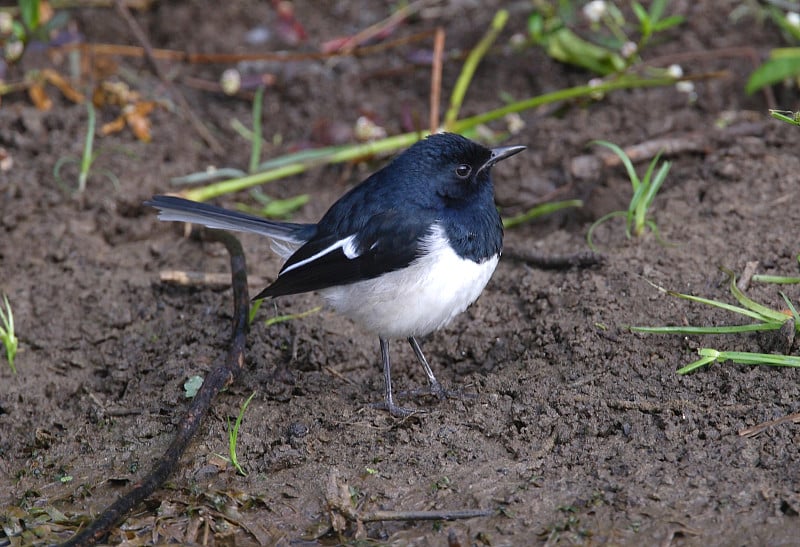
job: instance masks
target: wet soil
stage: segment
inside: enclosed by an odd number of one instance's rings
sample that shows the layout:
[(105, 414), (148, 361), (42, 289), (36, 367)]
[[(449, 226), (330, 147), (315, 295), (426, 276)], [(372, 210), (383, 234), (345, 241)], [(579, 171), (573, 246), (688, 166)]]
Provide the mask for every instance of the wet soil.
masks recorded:
[[(798, 275), (800, 176), (796, 129), (768, 118), (766, 97), (742, 92), (755, 60), (723, 48), (751, 46), (758, 56), (782, 44), (775, 28), (727, 16), (739, 2), (675, 2), (670, 8), (688, 18), (644, 55), (664, 66), (679, 52), (705, 52), (680, 60), (686, 72), (721, 74), (695, 83), (696, 101), (672, 88), (621, 91), (596, 101), (522, 113), (524, 127), (508, 141), (529, 149), (494, 169), (498, 203), (506, 217), (546, 199), (581, 198), (585, 207), (506, 231), (506, 255), (482, 297), (450, 326), (422, 341), (430, 362), (444, 384), (476, 395), (442, 402), (410, 401), (428, 411), (401, 421), (368, 406), (382, 397), (377, 340), (329, 311), (265, 327), (265, 319), (318, 306), (316, 295), (302, 295), (264, 304), (250, 333), (245, 375), (220, 396), (172, 478), (108, 538), (108, 542), (230, 545), (355, 542), (358, 537), (392, 545), (499, 545), (564, 544), (653, 545), (797, 545), (800, 526), (800, 426), (782, 422), (749, 439), (740, 430), (799, 411), (800, 389), (797, 370), (724, 363), (681, 377), (675, 370), (696, 358), (697, 347), (767, 352), (776, 342), (765, 335), (692, 336), (632, 334), (627, 325), (720, 325), (746, 321), (731, 314), (668, 297), (652, 285), (733, 302), (720, 265), (741, 273), (748, 261), (759, 261), (758, 273)], [(127, 130), (98, 140), (102, 154), (82, 196), (63, 191), (52, 175), (57, 160), (82, 152), (87, 110), (58, 97), (50, 112), (38, 112), (23, 95), (5, 96), (0, 111), (0, 144), (13, 159), (13, 168), (0, 173), (0, 289), (10, 297), (21, 342), (16, 375), (0, 362), (0, 514), (12, 545), (66, 540), (79, 523), (97, 514), (146, 472), (167, 446), (187, 402), (182, 385), (192, 376), (206, 374), (225, 354), (232, 308), (230, 289), (170, 286), (158, 278), (163, 269), (227, 273), (227, 257), (222, 246), (183, 238), (182, 227), (158, 222), (142, 200), (174, 189), (169, 179), (215, 166), (247, 166), (249, 146), (229, 125), (233, 118), (249, 123), (251, 103), (182, 85), (187, 77), (216, 79), (225, 65), (165, 65), (198, 114), (223, 144), (223, 153), (212, 153), (178, 112), (159, 108), (152, 114), (152, 143), (140, 143)], [(366, 113), (393, 134), (408, 129), (409, 120), (428, 120), (429, 67), (410, 65), (408, 55), (431, 46), (426, 42), (359, 58), (266, 64), (277, 80), (264, 99), (265, 157), (337, 141)], [(600, 138), (625, 146), (666, 138), (697, 143), (669, 155), (673, 169), (654, 203), (653, 215), (667, 246), (650, 234), (629, 241), (619, 220), (600, 226), (594, 237), (606, 257), (600, 267), (539, 270), (512, 255), (533, 252), (558, 256), (586, 250), (586, 229), (602, 214), (625, 207), (631, 191), (621, 168), (574, 172), (573, 159), (592, 152), (587, 143)], [(199, 2), (164, 2), (135, 15), (156, 47), (208, 52), (246, 51), (246, 32), (259, 24), (270, 30), (279, 26), (270, 4)], [(518, 52), (500, 46), (483, 61), (467, 96), (464, 115), (498, 107), (506, 94), (519, 99), (585, 82), (589, 74), (552, 62), (537, 48)], [(383, 2), (296, 2), (295, 9), (310, 38), (306, 45), (287, 46), (274, 31), (262, 49), (312, 48), (337, 36), (353, 34), (390, 14)], [(293, 218), (314, 222), (337, 197), (387, 160), (375, 158), (355, 165), (318, 168), (263, 188), (275, 198), (310, 193), (311, 200)], [(466, 50), (478, 41), (499, 3), (449, 2), (423, 12), (396, 32), (407, 34), (443, 25), (449, 49)], [(487, 509), (491, 515), (459, 521), (375, 521), (357, 527), (337, 493), (344, 488), (362, 517), (380, 511)], [(71, 16), (87, 41), (137, 44), (127, 24), (110, 10), (76, 10)], [(146, 97), (175, 100), (139, 59), (119, 59), (113, 70)], [(251, 278), (272, 280), (281, 265), (262, 238), (244, 236)], [(397, 388), (410, 390), (426, 381), (409, 347), (392, 344)], [(239, 434), (238, 452), (247, 477), (225, 465), (227, 422), (254, 391)], [(775, 308), (785, 307), (777, 287), (753, 283), (747, 295)], [(524, 29), (527, 3), (508, 3), (513, 15), (499, 42)], [(444, 69), (444, 97), (448, 96), (461, 63), (451, 59)], [(797, 92), (780, 89), (781, 108), (797, 108)], [(218, 200), (223, 206), (254, 202), (244, 193)], [(798, 285), (781, 287), (794, 302), (800, 301)], [(101, 175), (104, 168), (119, 177), (119, 189)]]

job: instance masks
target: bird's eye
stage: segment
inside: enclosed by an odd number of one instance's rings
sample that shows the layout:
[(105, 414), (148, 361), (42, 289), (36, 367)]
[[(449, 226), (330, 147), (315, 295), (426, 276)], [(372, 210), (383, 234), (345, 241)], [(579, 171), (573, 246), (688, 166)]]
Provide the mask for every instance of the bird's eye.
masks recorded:
[(472, 170), (471, 166), (467, 164), (461, 164), (456, 167), (455, 172), (458, 177), (463, 178), (467, 178), (470, 174)]

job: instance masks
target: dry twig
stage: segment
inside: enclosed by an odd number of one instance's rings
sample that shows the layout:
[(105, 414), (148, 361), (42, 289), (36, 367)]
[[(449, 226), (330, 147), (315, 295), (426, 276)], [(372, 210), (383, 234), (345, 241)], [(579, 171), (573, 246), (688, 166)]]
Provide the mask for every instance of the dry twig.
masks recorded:
[(116, 0), (115, 4), (118, 11), (130, 28), (136, 38), (142, 46), (145, 58), (154, 74), (159, 78), (175, 97), (183, 112), (194, 128), (196, 132), (208, 145), (214, 153), (221, 154), (223, 149), (219, 142), (209, 131), (200, 119), (191, 108), (184, 96), (165, 75), (156, 61), (151, 44), (144, 31), (132, 15), (123, 0)]
[(784, 423), (800, 423), (800, 412), (796, 412), (777, 419), (768, 421), (746, 428), (741, 429), (738, 433), (741, 436), (749, 438), (755, 437), (764, 431), (776, 425)]
[(125, 518), (128, 512), (150, 495), (171, 475), (209, 410), (213, 400), (220, 391), (235, 380), (244, 368), (244, 354), (249, 312), (249, 302), (245, 256), (239, 240), (225, 231), (206, 231), (207, 236), (224, 244), (230, 256), (234, 306), (231, 341), (226, 359), (209, 373), (179, 424), (176, 435), (164, 454), (156, 463), (150, 473), (133, 485), (133, 489), (109, 506), (86, 528), (65, 542), (62, 547), (93, 545), (102, 540), (114, 526)]
[(443, 61), (443, 56), (445, 40), (445, 30), (441, 27), (437, 27), (434, 40), (433, 60), (432, 61), (430, 109), (429, 129), (431, 133), (435, 133), (439, 126), (439, 112), (441, 96), (441, 85)]

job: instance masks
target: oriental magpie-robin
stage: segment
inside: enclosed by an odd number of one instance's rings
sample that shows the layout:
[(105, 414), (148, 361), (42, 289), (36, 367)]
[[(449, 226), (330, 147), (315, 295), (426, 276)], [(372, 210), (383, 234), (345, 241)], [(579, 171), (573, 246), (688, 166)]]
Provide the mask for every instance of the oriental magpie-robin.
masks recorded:
[(144, 203), (159, 209), (160, 220), (197, 223), (210, 228), (259, 233), (271, 239), (273, 249), (286, 260), (276, 280), (255, 297), (260, 298), (318, 291), (332, 308), (379, 336), (385, 386), (384, 407), (394, 415), (405, 416), (413, 411), (397, 405), (393, 398), (388, 342), (392, 338), (406, 338), (426, 372), (431, 393), (442, 398), (446, 393), (434, 375), (415, 338), (444, 327), (478, 298), (496, 268), (502, 248), (503, 226), (494, 202), (491, 166), (523, 150), (525, 146), (509, 146), (490, 149), (453, 133), (434, 134), (410, 147), (391, 162), (341, 197), (315, 225), (273, 221), (171, 196), (156, 196)]

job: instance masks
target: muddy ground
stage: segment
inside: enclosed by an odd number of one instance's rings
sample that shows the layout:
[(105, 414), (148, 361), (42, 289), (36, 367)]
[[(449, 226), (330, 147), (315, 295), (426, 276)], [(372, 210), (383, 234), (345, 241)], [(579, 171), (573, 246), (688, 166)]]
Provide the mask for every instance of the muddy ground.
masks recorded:
[[(378, 544), (455, 545), (603, 544), (614, 545), (797, 545), (800, 526), (800, 427), (787, 421), (746, 439), (739, 430), (799, 411), (798, 371), (727, 363), (681, 377), (675, 370), (695, 358), (697, 347), (764, 352), (768, 338), (752, 335), (702, 337), (631, 334), (625, 325), (728, 324), (745, 320), (660, 294), (651, 284), (732, 302), (720, 265), (741, 273), (747, 261), (759, 261), (759, 273), (798, 275), (800, 175), (797, 129), (768, 118), (765, 95), (746, 96), (742, 86), (757, 61), (733, 47), (750, 46), (760, 56), (783, 43), (772, 25), (728, 16), (740, 2), (676, 2), (669, 8), (688, 20), (644, 53), (662, 67), (679, 58), (687, 73), (720, 72), (720, 77), (695, 83), (696, 101), (672, 87), (616, 92), (600, 100), (523, 113), (524, 128), (508, 141), (530, 149), (494, 169), (498, 203), (507, 217), (546, 199), (584, 198), (585, 207), (507, 231), (505, 256), (481, 299), (448, 328), (425, 339), (423, 348), (442, 381), (478, 396), (439, 403), (411, 401), (429, 411), (402, 421), (367, 406), (382, 397), (377, 340), (328, 311), (264, 328), (266, 318), (308, 310), (320, 303), (315, 295), (291, 296), (263, 306), (249, 337), (246, 374), (219, 397), (175, 475), (108, 538), (108, 542), (243, 545), (347, 543), (363, 536)], [(58, 542), (126, 491), (164, 450), (187, 403), (182, 385), (190, 376), (206, 374), (226, 352), (232, 307), (230, 290), (171, 286), (158, 280), (161, 269), (227, 273), (227, 257), (221, 245), (184, 239), (180, 226), (161, 223), (140, 203), (153, 194), (174, 191), (169, 179), (215, 166), (247, 166), (249, 147), (230, 127), (234, 117), (249, 125), (250, 102), (184, 85), (187, 77), (215, 79), (227, 65), (163, 65), (222, 144), (222, 153), (212, 153), (180, 114), (160, 108), (152, 114), (152, 143), (144, 144), (125, 131), (97, 140), (103, 153), (83, 195), (69, 194), (54, 181), (53, 166), (60, 158), (82, 152), (86, 109), (53, 94), (54, 109), (41, 113), (21, 94), (5, 96), (0, 109), (0, 144), (13, 159), (13, 168), (0, 173), (0, 289), (10, 296), (21, 341), (16, 377), (0, 362), (0, 514), (11, 545)], [(265, 158), (303, 146), (327, 144), (366, 112), (391, 134), (405, 131), (410, 120), (427, 120), (430, 71), (407, 61), (409, 53), (431, 47), (429, 41), (363, 57), (266, 65), (277, 81), (265, 96)], [(585, 234), (593, 219), (625, 205), (631, 191), (622, 171), (611, 167), (578, 179), (569, 167), (594, 138), (630, 145), (661, 138), (692, 139), (701, 146), (671, 155), (673, 168), (654, 204), (654, 217), (669, 247), (649, 235), (628, 241), (619, 220), (603, 225), (594, 235), (606, 258), (599, 267), (541, 271), (509, 255), (532, 251), (554, 256), (586, 250)], [(247, 51), (244, 34), (256, 26), (277, 29), (276, 15), (268, 2), (218, 3), (162, 2), (134, 15), (156, 47), (205, 52)], [(504, 93), (518, 99), (586, 82), (591, 75), (553, 62), (535, 47), (519, 52), (500, 46), (482, 62), (466, 99), (465, 115), (502, 105)], [(296, 14), (310, 36), (305, 44), (287, 45), (274, 30), (263, 49), (313, 49), (329, 39), (355, 33), (391, 13), (384, 3), (295, 1)], [(263, 188), (273, 197), (312, 196), (293, 218), (313, 222), (342, 193), (387, 160), (376, 158), (356, 165), (319, 168)], [(396, 31), (401, 36), (443, 25), (449, 49), (467, 50), (480, 38), (499, 2), (439, 2)], [(370, 522), (333, 534), (326, 493), (331, 483), (347, 487), (361, 515), (386, 511), (488, 509), (493, 515), (454, 522)], [(111, 9), (72, 11), (73, 26), (91, 42), (138, 43), (125, 22)], [(112, 71), (148, 98), (174, 99), (140, 59), (117, 59)], [(281, 266), (263, 239), (243, 236), (251, 277), (269, 281)], [(227, 454), (226, 422), (252, 392), (237, 449), (247, 476), (238, 475), (217, 456)], [(409, 347), (394, 342), (395, 382), (400, 390), (425, 383)], [(528, 3), (508, 2), (513, 15), (498, 44), (524, 29)], [(784, 306), (775, 285), (754, 284), (747, 294), (775, 308)], [(461, 62), (450, 59), (444, 69), (444, 97), (448, 97)], [(779, 88), (779, 107), (798, 109), (798, 92)], [(246, 192), (216, 201), (227, 206), (254, 202)], [(99, 173), (105, 168), (120, 178), (117, 190)], [(798, 303), (800, 288), (785, 285), (785, 293)], [(110, 108), (100, 113), (101, 123), (114, 118)]]

